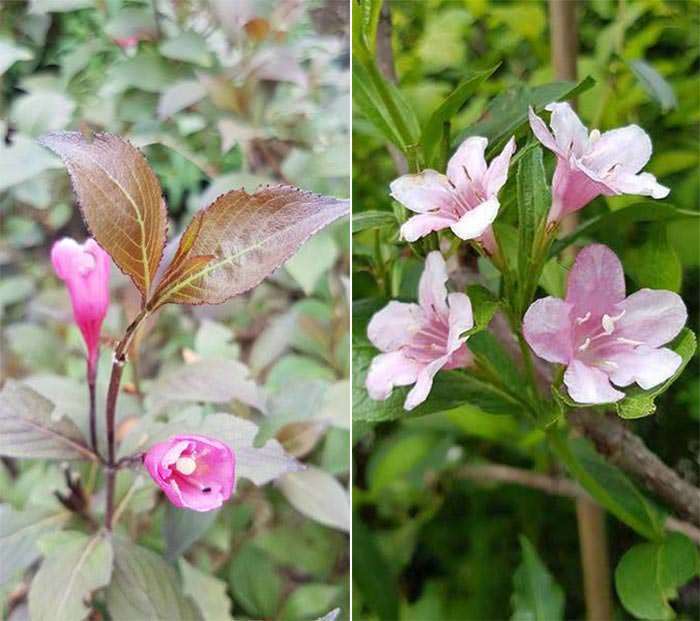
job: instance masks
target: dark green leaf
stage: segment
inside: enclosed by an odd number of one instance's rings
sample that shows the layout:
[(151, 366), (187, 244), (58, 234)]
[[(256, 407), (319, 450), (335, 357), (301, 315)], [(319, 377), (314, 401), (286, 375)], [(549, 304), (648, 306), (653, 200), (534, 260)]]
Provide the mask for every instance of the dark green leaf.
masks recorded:
[(682, 274), (682, 265), (675, 247), (669, 242), (666, 223), (660, 223), (649, 226), (647, 239), (639, 246), (630, 248), (625, 252), (624, 259), (625, 272), (632, 277), (640, 288), (662, 289), (679, 292), (681, 288)]
[(525, 384), (520, 372), (513, 359), (504, 348), (497, 338), (491, 332), (482, 331), (470, 338), (467, 345), (476, 358), (479, 366), (488, 368), (489, 376), (494, 376), (500, 378), (503, 386), (510, 390), (519, 391), (524, 390)]
[(251, 542), (242, 547), (234, 557), (230, 567), (229, 580), (230, 585), (236, 599), (247, 612), (254, 617), (272, 618), (276, 615), (282, 590), (282, 582), (274, 564), (265, 552), (256, 547)]
[(213, 621), (231, 621), (232, 617), (230, 613), (231, 604), (226, 589), (226, 583), (210, 574), (198, 569), (183, 559), (180, 559), (178, 564), (182, 578), (184, 593), (193, 599), (204, 619), (209, 619)]
[(163, 526), (163, 534), (166, 544), (166, 559), (172, 561), (185, 552), (204, 534), (215, 521), (219, 511), (199, 512), (177, 508), (170, 504), (166, 504), (165, 515)]
[(474, 322), (474, 327), (467, 331), (465, 335), (473, 335), (486, 329), (499, 308), (499, 304), (496, 298), (484, 287), (480, 285), (471, 285), (467, 287), (466, 292), (471, 302)]
[(629, 63), (630, 68), (639, 81), (642, 87), (652, 99), (658, 102), (663, 112), (678, 108), (678, 101), (671, 85), (649, 64), (642, 60), (635, 60)]
[(355, 234), (370, 229), (378, 228), (384, 226), (397, 226), (397, 221), (392, 212), (382, 211), (365, 211), (354, 213), (352, 219), (352, 233)]

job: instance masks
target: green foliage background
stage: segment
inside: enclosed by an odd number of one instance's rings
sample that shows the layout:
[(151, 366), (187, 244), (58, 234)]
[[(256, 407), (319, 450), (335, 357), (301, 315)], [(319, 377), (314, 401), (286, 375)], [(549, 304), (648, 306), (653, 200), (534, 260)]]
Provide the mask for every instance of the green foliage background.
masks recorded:
[[(486, 460), (547, 472), (555, 462), (538, 432), (510, 415), (488, 415), (469, 405), (456, 410), (374, 425), (354, 422), (354, 566), (364, 573), (389, 574), (372, 585), (354, 573), (354, 612), (360, 619), (450, 620), (506, 619), (522, 605), (522, 581), (518, 577), (529, 557), (528, 541), (520, 545), (518, 535), (525, 535), (565, 594), (564, 619), (581, 619), (585, 614), (574, 503), (511, 485), (475, 484), (459, 475), (459, 463)], [(596, 0), (579, 4), (579, 78), (591, 75), (597, 83), (578, 98), (578, 109), (584, 124), (604, 130), (636, 122), (650, 134), (655, 151), (647, 169), (672, 189), (668, 201), (681, 208), (698, 211), (700, 141), (700, 6), (697, 2)], [(481, 119), (488, 101), (508, 88), (540, 85), (554, 80), (550, 57), (547, 2), (517, 2), (427, 0), (423, 2), (390, 1), (393, 23), (392, 45), (399, 88), (423, 126), (432, 112), (467, 75), (502, 64), (452, 120), (453, 137)], [(612, 247), (623, 260), (631, 291), (644, 286), (679, 290), (690, 311), (689, 328), (698, 329), (699, 229), (695, 220), (669, 223), (622, 224), (596, 230), (578, 243), (595, 239)], [(697, 354), (681, 378), (658, 401), (657, 414), (633, 422), (633, 429), (667, 463), (698, 484), (700, 390)], [(358, 232), (353, 239), (353, 299), (396, 297), (413, 298), (422, 263), (397, 242), (395, 225)], [(353, 206), (357, 229), (361, 229), (359, 214), (372, 211), (375, 224), (393, 223), (393, 205), (388, 193), (389, 182), (398, 176), (384, 139), (356, 107), (353, 128)], [(611, 569), (639, 538), (628, 528), (609, 516), (607, 522)], [(581, 213), (582, 220), (638, 202), (639, 197), (599, 198)], [(698, 614), (697, 579), (682, 590), (676, 606), (682, 619)], [(561, 288), (565, 272), (552, 270), (541, 283), (550, 294)], [(364, 343), (364, 323), (354, 318), (357, 340)], [(632, 618), (616, 599), (616, 618)], [(515, 210), (504, 204), (500, 218), (513, 218)], [(562, 603), (550, 584), (550, 604)], [(384, 272), (373, 262), (378, 253), (383, 258)]]

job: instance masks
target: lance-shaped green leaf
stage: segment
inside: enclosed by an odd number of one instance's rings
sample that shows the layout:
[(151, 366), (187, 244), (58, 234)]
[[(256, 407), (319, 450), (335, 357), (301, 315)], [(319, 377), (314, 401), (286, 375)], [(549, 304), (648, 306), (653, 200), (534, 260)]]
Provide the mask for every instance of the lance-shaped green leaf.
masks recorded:
[(175, 570), (159, 556), (153, 552), (119, 537), (113, 539), (114, 553), (114, 568), (112, 580), (107, 590), (106, 598), (107, 608), (113, 621), (133, 621), (137, 619), (167, 619), (171, 621), (198, 621), (203, 618), (190, 599), (186, 597)]
[(178, 563), (183, 584), (183, 590), (186, 595), (192, 598), (204, 619), (210, 619), (214, 621), (228, 621), (232, 619), (230, 611), (231, 603), (226, 588), (226, 583), (215, 577), (198, 569), (183, 559), (180, 559)]
[(51, 414), (54, 408), (53, 404), (33, 390), (14, 380), (8, 380), (0, 394), (0, 455), (8, 457), (58, 459), (96, 459), (95, 455), (86, 445), (78, 427), (69, 419), (52, 420)]
[(500, 306), (495, 297), (484, 287), (480, 285), (471, 285), (466, 288), (466, 293), (469, 298), (471, 303), (474, 323), (473, 327), (460, 336), (470, 336), (486, 329)]
[(9, 505), (2, 504), (0, 508), (0, 547), (3, 557), (0, 566), (0, 586), (4, 584), (19, 572), (27, 568), (40, 557), (40, 552), (37, 546), (37, 540), (46, 533), (55, 531), (63, 526), (70, 518), (70, 514), (66, 509), (50, 510), (35, 508), (28, 508), (22, 511), (17, 511)]
[(144, 300), (148, 297), (166, 242), (166, 210), (158, 180), (142, 154), (128, 142), (114, 135), (103, 133), (87, 138), (79, 132), (56, 132), (42, 137), (39, 142), (60, 156), (68, 169), (84, 220), (95, 239), (110, 255), (119, 268), (129, 276), (141, 293)]
[(29, 608), (30, 616), (33, 621), (81, 621), (86, 618), (90, 610), (85, 603), (89, 601), (93, 591), (108, 584), (112, 573), (113, 552), (110, 541), (103, 530), (90, 536), (76, 531), (66, 531), (49, 535), (39, 543), (45, 556), (41, 566), (33, 580), (29, 592)]
[(305, 192), (291, 186), (263, 187), (251, 195), (240, 189), (223, 195), (206, 208), (198, 213), (184, 232), (175, 256), (165, 273), (148, 305), (149, 309), (154, 309), (166, 303), (194, 304), (220, 303), (255, 286), (285, 262), (309, 237), (348, 212), (348, 201)]
[(510, 621), (557, 621), (564, 618), (564, 596), (562, 588), (557, 584), (532, 545), (525, 536), (520, 536), (522, 560), (513, 577), (514, 591), (511, 599), (513, 608), (513, 614)]
[(663, 620), (676, 618), (676, 614), (668, 601), (677, 597), (677, 590), (698, 574), (700, 560), (696, 546), (686, 536), (676, 533), (671, 533), (664, 542), (638, 544), (629, 549), (620, 560), (615, 571), (615, 584), (617, 593), (624, 607), (634, 616), (643, 619)]
[(371, 210), (357, 213), (353, 213), (352, 220), (352, 233), (355, 234), (367, 230), (387, 226), (398, 226), (397, 220), (393, 213), (386, 211)]
[(679, 377), (696, 351), (696, 336), (690, 329), (684, 328), (680, 334), (668, 347), (682, 357), (682, 362), (674, 374), (665, 382), (654, 388), (648, 390), (644, 390), (636, 386), (626, 390), (627, 397), (616, 404), (617, 414), (623, 418), (640, 418), (654, 413), (656, 409), (655, 399), (669, 388), (672, 383)]

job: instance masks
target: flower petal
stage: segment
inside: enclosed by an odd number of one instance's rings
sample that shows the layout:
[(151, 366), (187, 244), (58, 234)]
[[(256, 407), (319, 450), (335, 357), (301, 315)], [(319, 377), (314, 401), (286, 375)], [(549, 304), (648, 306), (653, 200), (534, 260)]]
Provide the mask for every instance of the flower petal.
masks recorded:
[(413, 304), (391, 301), (388, 305), (373, 315), (368, 325), (367, 335), (371, 343), (381, 351), (386, 352), (395, 350), (408, 343), (411, 338), (419, 329), (424, 317), (423, 309), (417, 304)]
[(569, 395), (575, 402), (583, 404), (598, 404), (611, 403), (621, 400), (626, 394), (613, 388), (606, 373), (597, 368), (588, 366), (578, 360), (573, 360), (569, 365), (564, 375), (564, 382), (568, 389)]
[(454, 223), (450, 227), (454, 234), (463, 240), (475, 239), (482, 235), (493, 222), (496, 219), (500, 205), (498, 199), (494, 196), (465, 213), (458, 222)]
[(588, 147), (589, 142), (587, 129), (582, 123), (577, 115), (568, 103), (565, 102), (561, 103), (552, 103), (546, 106), (546, 110), (551, 111), (550, 127), (552, 128), (559, 151), (563, 154), (572, 154), (578, 157), (582, 156)]
[(536, 300), (528, 309), (523, 320), (523, 331), (526, 341), (538, 357), (553, 363), (568, 364), (573, 355), (574, 332), (571, 315), (572, 306), (563, 300), (552, 297)]
[(400, 232), (401, 238), (409, 242), (413, 242), (435, 231), (443, 230), (450, 227), (454, 223), (454, 219), (450, 219), (443, 216), (430, 213), (432, 214), (418, 214), (408, 219), (401, 227)]
[(629, 194), (645, 196), (650, 196), (655, 199), (661, 199), (666, 197), (670, 192), (669, 188), (658, 183), (655, 176), (649, 173), (632, 174), (623, 171), (619, 171), (606, 180), (605, 184), (618, 194)]
[(421, 307), (427, 313), (437, 313), (443, 316), (447, 316), (448, 310), (446, 301), (447, 297), (446, 283), (448, 279), (447, 271), (447, 267), (443, 257), (439, 251), (431, 251), (426, 258), (424, 270), (421, 276), (419, 283), (418, 299)]
[(488, 142), (487, 138), (476, 136), (472, 136), (463, 141), (455, 153), (450, 159), (447, 166), (447, 175), (450, 181), (459, 189), (473, 182), (480, 182), (487, 170), (487, 167), (484, 154)]
[(572, 305), (575, 317), (581, 317), (590, 312), (593, 317), (600, 317), (606, 313), (611, 314), (616, 304), (620, 303), (625, 297), (625, 285), (623, 268), (616, 254), (607, 246), (600, 244), (593, 244), (586, 247), (579, 252), (569, 275), (567, 289), (566, 301)]
[(460, 335), (474, 326), (472, 307), (470, 299), (465, 293), (453, 292), (447, 295), (449, 311), (448, 323), (449, 327), (449, 332), (447, 348), (448, 353), (453, 353), (460, 347), (465, 340), (464, 337), (460, 339)]
[(384, 400), (388, 398), (395, 386), (404, 386), (414, 383), (423, 366), (414, 360), (405, 357), (401, 351), (380, 354), (372, 359), (365, 383), (370, 398), (377, 400)]
[(489, 165), (483, 180), (483, 185), (486, 192), (487, 196), (492, 196), (497, 194), (506, 182), (511, 158), (516, 149), (516, 143), (513, 135), (504, 148), (501, 153), (492, 160)]
[(446, 176), (433, 170), (427, 169), (418, 174), (404, 175), (395, 180), (390, 184), (391, 196), (410, 210), (419, 213), (425, 213), (444, 208), (448, 209), (452, 206), (454, 199), (454, 189)]
[(643, 345), (611, 357), (611, 361), (615, 363), (616, 367), (610, 374), (611, 381), (620, 386), (627, 386), (635, 382), (642, 388), (646, 390), (653, 388), (670, 378), (676, 371), (682, 362), (681, 356), (667, 348), (654, 348)]
[(558, 157), (555, 171), (552, 182), (552, 206), (548, 215), (548, 222), (559, 221), (565, 216), (584, 207), (600, 194), (611, 195), (616, 193), (607, 184), (598, 179), (592, 171), (585, 169), (575, 160), (570, 161), (563, 157)]
[(535, 113), (531, 105), (528, 109), (528, 115), (530, 126), (537, 139), (546, 147), (550, 150), (558, 154), (561, 154), (558, 146), (555, 140), (545, 122), (537, 115)]
[(625, 172), (636, 173), (641, 170), (651, 157), (652, 151), (651, 141), (647, 133), (637, 125), (631, 125), (604, 132), (598, 139), (592, 142), (590, 148), (582, 160), (585, 165), (601, 175), (608, 173), (615, 167), (621, 167)]
[(431, 362), (420, 370), (417, 377), (415, 385), (408, 394), (404, 403), (404, 409), (410, 411), (425, 401), (431, 391), (435, 374), (446, 365), (450, 357), (449, 355), (445, 355)]
[(673, 292), (662, 290), (641, 289), (628, 297), (619, 304), (619, 308), (624, 311), (624, 315), (616, 322), (614, 335), (620, 337), (643, 343), (651, 347), (658, 347), (669, 342), (681, 331), (687, 320), (687, 309), (681, 297)]

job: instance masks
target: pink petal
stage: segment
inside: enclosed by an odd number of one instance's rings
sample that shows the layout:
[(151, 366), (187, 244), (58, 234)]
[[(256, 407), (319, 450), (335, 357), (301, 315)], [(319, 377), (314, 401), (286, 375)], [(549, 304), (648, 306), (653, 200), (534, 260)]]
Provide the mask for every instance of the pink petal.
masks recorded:
[(575, 402), (583, 404), (597, 404), (612, 403), (624, 398), (625, 394), (613, 388), (607, 375), (599, 369), (588, 366), (578, 360), (573, 360), (569, 365), (564, 375), (564, 383), (567, 387), (570, 396)]
[(472, 307), (469, 297), (465, 293), (453, 292), (447, 295), (449, 311), (448, 323), (449, 327), (448, 346), (448, 352), (451, 353), (457, 350), (461, 346), (465, 339), (460, 337), (460, 335), (474, 326)]
[(435, 231), (443, 230), (450, 227), (454, 221), (443, 216), (430, 214), (419, 214), (410, 218), (402, 225), (400, 230), (401, 238), (409, 242), (413, 242)]
[(591, 143), (591, 147), (582, 159), (584, 164), (599, 174), (605, 174), (617, 166), (629, 173), (636, 173), (642, 169), (650, 159), (652, 152), (652, 145), (649, 136), (643, 129), (636, 125), (631, 125), (615, 129), (605, 132), (596, 140)]
[(411, 338), (419, 329), (425, 314), (419, 305), (391, 301), (388, 305), (373, 315), (368, 325), (367, 335), (372, 344), (383, 352), (393, 351), (408, 343)]
[(448, 370), (468, 367), (472, 365), (473, 361), (473, 357), (466, 344), (462, 343), (459, 348), (453, 351), (443, 369)]
[(619, 308), (624, 311), (624, 315), (616, 322), (614, 336), (620, 337), (646, 344), (651, 347), (658, 347), (672, 340), (681, 331), (687, 320), (687, 309), (681, 297), (673, 292), (662, 290), (641, 289), (628, 297), (619, 304)]
[(449, 355), (445, 355), (433, 361), (421, 369), (418, 374), (415, 385), (408, 394), (404, 403), (404, 409), (410, 411), (422, 403), (426, 400), (432, 388), (434, 376), (449, 360)]
[(577, 115), (568, 103), (562, 103), (552, 103), (546, 106), (546, 110), (551, 111), (550, 125), (553, 131), (554, 135), (559, 151), (563, 154), (573, 154), (577, 156), (582, 156), (588, 146), (588, 130), (582, 123)]
[(495, 196), (463, 214), (458, 222), (452, 224), (450, 228), (456, 236), (463, 240), (475, 239), (482, 235), (491, 225), (497, 216), (500, 205), (498, 200)]
[(552, 184), (552, 205), (548, 218), (548, 222), (559, 221), (565, 216), (584, 207), (600, 194), (611, 195), (615, 193), (608, 185), (594, 176), (592, 172), (581, 168), (576, 162), (570, 162), (567, 158), (558, 157)]
[(418, 174), (404, 175), (395, 180), (390, 184), (391, 196), (400, 203), (410, 210), (419, 213), (425, 213), (437, 210), (441, 208), (450, 208), (454, 202), (453, 194), (454, 190), (447, 177), (433, 170), (427, 169)]
[(558, 154), (564, 155), (560, 150), (555, 140), (545, 122), (540, 117), (536, 115), (532, 107), (528, 107), (528, 116), (530, 125), (533, 132), (537, 139), (548, 149)]
[(526, 341), (538, 357), (553, 363), (568, 364), (573, 355), (574, 343), (574, 332), (571, 315), (572, 305), (555, 297), (546, 297), (536, 301), (528, 308), (523, 320), (523, 331)]
[(579, 252), (569, 275), (567, 289), (566, 301), (573, 306), (573, 313), (576, 318), (583, 317), (589, 312), (595, 317), (600, 317), (606, 313), (611, 314), (615, 306), (625, 298), (625, 288), (624, 275), (621, 263), (613, 251), (609, 248), (601, 244), (593, 244), (586, 247)]
[(483, 180), (483, 185), (486, 192), (487, 196), (492, 196), (497, 194), (506, 182), (511, 158), (516, 149), (516, 143), (513, 135), (505, 146), (500, 154), (491, 161)]
[(365, 383), (370, 398), (377, 400), (384, 400), (388, 398), (395, 386), (404, 386), (414, 383), (423, 365), (412, 359), (406, 358), (401, 351), (380, 354), (372, 359)]
[(424, 270), (419, 281), (419, 288), (418, 297), (420, 305), (426, 313), (437, 313), (446, 317), (448, 310), (446, 302), (447, 296), (446, 283), (448, 279), (446, 264), (443, 257), (439, 251), (431, 251), (426, 258)]
[(447, 168), (447, 175), (450, 181), (459, 189), (473, 182), (480, 182), (487, 170), (484, 154), (488, 141), (485, 137), (473, 136), (463, 141), (453, 156), (449, 160)]
[(670, 192), (669, 188), (658, 183), (654, 175), (647, 173), (633, 174), (622, 171), (619, 171), (606, 180), (606, 185), (619, 194), (628, 194), (646, 196), (650, 196), (655, 199), (661, 199), (666, 197)]
[(646, 390), (653, 388), (670, 378), (676, 371), (682, 363), (682, 357), (675, 352), (667, 348), (654, 348), (643, 345), (636, 348), (611, 357), (611, 361), (617, 366), (610, 374), (610, 380), (620, 386), (627, 386), (635, 382), (642, 388)]

